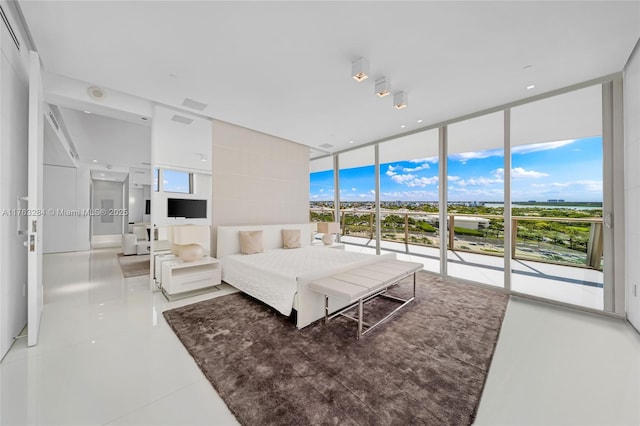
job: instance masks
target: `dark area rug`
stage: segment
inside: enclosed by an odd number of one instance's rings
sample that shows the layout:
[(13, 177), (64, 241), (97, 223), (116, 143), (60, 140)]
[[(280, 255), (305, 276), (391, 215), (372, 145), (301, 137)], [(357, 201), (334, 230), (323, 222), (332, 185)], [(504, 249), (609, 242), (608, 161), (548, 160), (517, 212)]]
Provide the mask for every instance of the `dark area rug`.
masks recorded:
[(150, 271), (150, 255), (135, 255), (125, 256), (121, 253), (118, 253), (118, 261), (122, 272), (124, 277), (127, 278), (141, 276), (145, 275), (149, 275)]
[[(289, 319), (267, 306), (241, 293), (225, 296), (164, 312), (164, 316), (201, 369), (239, 421), (245, 425), (404, 425), (415, 424), (438, 425), (465, 425), (473, 423), (509, 297), (502, 293), (440, 278), (421, 271), (418, 275), (417, 300), (359, 341), (355, 339), (356, 323), (339, 316), (325, 325), (320, 321), (299, 331)], [(397, 305), (384, 299), (377, 299), (366, 305), (365, 320), (384, 315)], [(406, 296), (411, 291), (410, 278), (390, 290), (391, 295)]]

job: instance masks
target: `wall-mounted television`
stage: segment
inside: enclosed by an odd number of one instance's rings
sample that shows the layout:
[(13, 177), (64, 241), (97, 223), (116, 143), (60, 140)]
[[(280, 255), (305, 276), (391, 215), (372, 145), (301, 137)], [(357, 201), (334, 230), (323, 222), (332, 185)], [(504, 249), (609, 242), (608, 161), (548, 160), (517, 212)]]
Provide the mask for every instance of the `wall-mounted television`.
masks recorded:
[(151, 200), (145, 200), (145, 214), (147, 215), (151, 214)]
[(167, 216), (177, 218), (207, 218), (207, 200), (191, 199), (168, 198), (167, 203)]

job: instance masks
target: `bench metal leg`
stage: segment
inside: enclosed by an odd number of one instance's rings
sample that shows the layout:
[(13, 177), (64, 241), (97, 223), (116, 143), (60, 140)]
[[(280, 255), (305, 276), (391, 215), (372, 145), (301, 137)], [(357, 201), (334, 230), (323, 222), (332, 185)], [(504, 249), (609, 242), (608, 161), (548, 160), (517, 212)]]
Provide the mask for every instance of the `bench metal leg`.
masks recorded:
[(328, 297), (326, 294), (324, 298), (325, 300), (325, 313), (324, 320), (325, 324), (328, 322), (329, 318), (329, 304)]
[(361, 297), (358, 304), (358, 324), (357, 337), (358, 341), (360, 339), (362, 335), (363, 321), (363, 300)]

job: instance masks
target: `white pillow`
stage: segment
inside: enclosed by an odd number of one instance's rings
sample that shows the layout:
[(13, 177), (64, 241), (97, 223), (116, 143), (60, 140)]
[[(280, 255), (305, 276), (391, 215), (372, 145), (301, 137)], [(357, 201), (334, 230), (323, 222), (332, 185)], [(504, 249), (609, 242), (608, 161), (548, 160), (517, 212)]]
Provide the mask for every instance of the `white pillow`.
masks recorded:
[(260, 229), (259, 231), (240, 231), (240, 248), (242, 254), (251, 254), (262, 253), (264, 252), (263, 241), (263, 233)]
[(296, 229), (283, 229), (282, 234), (283, 248), (288, 249), (299, 248), (301, 247), (300, 234), (300, 230)]

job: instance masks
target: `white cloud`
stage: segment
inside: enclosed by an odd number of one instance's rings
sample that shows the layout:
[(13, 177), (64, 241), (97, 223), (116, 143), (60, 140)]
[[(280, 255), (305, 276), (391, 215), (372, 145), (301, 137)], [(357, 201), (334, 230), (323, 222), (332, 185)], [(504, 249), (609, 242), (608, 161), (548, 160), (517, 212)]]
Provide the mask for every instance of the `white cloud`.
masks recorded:
[(455, 182), (455, 181), (459, 181), (461, 178), (458, 176), (448, 176), (448, 181)]
[(389, 164), (386, 174), (388, 176), (393, 176), (398, 174), (394, 171), (398, 168), (390, 165)]
[[(549, 174), (532, 170), (528, 170), (519, 167), (511, 169), (511, 178), (537, 178), (549, 176)], [(491, 172), (495, 177), (500, 178), (504, 177), (504, 168), (499, 168)]]
[(575, 182), (575, 184), (583, 186), (584, 190), (591, 192), (595, 192), (600, 193), (603, 189), (603, 185), (602, 181), (592, 180), (580, 180)]
[(549, 176), (547, 173), (530, 170), (526, 170), (523, 168), (518, 167), (512, 169), (512, 174), (510, 175), (514, 178), (537, 178)]
[(355, 188), (351, 188), (353, 192), (354, 190), (354, 192), (358, 190)]
[(489, 150), (473, 152), (469, 152), (450, 155), (450, 158), (455, 161), (459, 161), (466, 165), (467, 160), (476, 159), (482, 159), (495, 156), (504, 156), (503, 150), (496, 149), (494, 150)]
[(554, 183), (550, 183), (546, 184), (545, 183), (537, 184), (531, 184), (531, 187), (538, 188), (545, 188), (550, 187), (561, 188), (565, 188), (570, 186), (570, 183), (566, 183), (552, 182)]
[(470, 186), (485, 186), (495, 184), (500, 184), (504, 182), (502, 178), (496, 177), (497, 178), (478, 177), (480, 178), (475, 178), (463, 179), (456, 182), (456, 184), (463, 187)]
[(385, 192), (381, 194), (381, 198), (386, 201), (393, 200), (403, 200), (426, 201), (430, 200), (435, 202), (438, 198), (438, 191), (411, 190), (412, 191), (405, 191)]
[(407, 186), (412, 187), (425, 187), (429, 185), (431, 185), (438, 182), (439, 178), (436, 176), (434, 176), (429, 178), (427, 177), (416, 178), (408, 182), (407, 181)]
[(408, 160), (408, 162), (415, 163), (429, 163), (434, 164), (438, 162), (438, 157), (429, 157), (427, 158), (423, 158)]
[(422, 170), (431, 168), (430, 167), (429, 164), (425, 163), (413, 168), (403, 168), (403, 172), (408, 173)]
[(419, 177), (416, 175), (408, 173), (410, 174), (395, 174), (390, 177), (395, 183), (400, 184), (406, 185), (409, 187), (424, 187), (438, 182), (438, 176), (426, 177)]
[(320, 189), (319, 192), (322, 192), (320, 193), (324, 192), (324, 189)]
[(514, 154), (522, 154), (543, 151), (555, 149), (574, 143), (577, 139), (570, 139), (572, 140), (567, 140), (551, 142), (539, 143), (518, 146), (512, 147), (511, 152)]
[(393, 173), (395, 174), (391, 176), (391, 177), (394, 182), (398, 184), (405, 184), (410, 181), (416, 178), (416, 175), (408, 174), (401, 175)]

